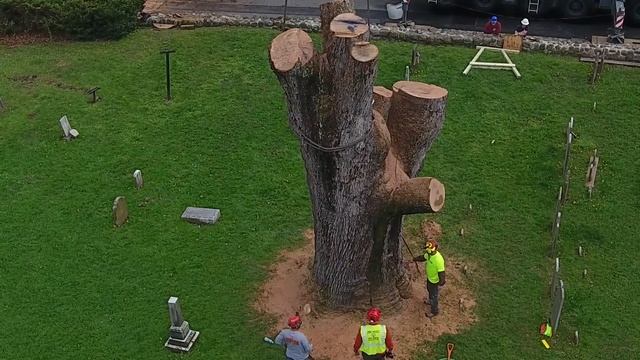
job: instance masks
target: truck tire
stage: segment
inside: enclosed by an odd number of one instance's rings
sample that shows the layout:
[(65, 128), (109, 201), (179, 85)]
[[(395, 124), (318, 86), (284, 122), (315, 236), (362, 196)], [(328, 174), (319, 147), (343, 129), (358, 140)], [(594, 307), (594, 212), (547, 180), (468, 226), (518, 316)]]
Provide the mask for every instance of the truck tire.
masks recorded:
[(635, 1), (627, 4), (625, 9), (626, 13), (627, 20), (632, 24), (636, 26), (640, 26), (640, 1)]
[(498, 4), (498, 0), (472, 0), (471, 3), (474, 9), (482, 12), (489, 13), (496, 9)]
[(562, 9), (564, 17), (569, 18), (577, 18), (584, 17), (590, 15), (593, 7), (593, 0), (567, 0), (564, 4)]

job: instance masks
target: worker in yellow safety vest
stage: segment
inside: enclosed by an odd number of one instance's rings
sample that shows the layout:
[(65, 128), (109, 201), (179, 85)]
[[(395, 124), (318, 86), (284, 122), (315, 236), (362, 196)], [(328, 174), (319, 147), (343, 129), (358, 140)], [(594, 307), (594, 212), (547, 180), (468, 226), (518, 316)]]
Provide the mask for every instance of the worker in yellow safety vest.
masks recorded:
[(439, 292), (439, 287), (445, 285), (445, 262), (443, 257), (438, 250), (439, 244), (434, 240), (428, 240), (426, 244), (426, 251), (424, 255), (417, 256), (412, 260), (416, 261), (425, 262), (426, 281), (426, 285), (431, 312), (425, 312), (425, 314), (429, 319), (439, 314), (438, 304)]
[(386, 357), (393, 358), (393, 344), (390, 332), (385, 325), (379, 324), (381, 316), (380, 309), (373, 307), (367, 311), (367, 324), (360, 327), (354, 343), (354, 352), (356, 356), (361, 355), (363, 360), (382, 360)]

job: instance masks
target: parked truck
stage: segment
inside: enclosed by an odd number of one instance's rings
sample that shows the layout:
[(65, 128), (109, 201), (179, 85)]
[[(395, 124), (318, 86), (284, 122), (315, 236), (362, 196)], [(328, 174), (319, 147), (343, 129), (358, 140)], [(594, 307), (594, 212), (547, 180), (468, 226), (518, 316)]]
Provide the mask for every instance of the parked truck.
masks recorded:
[(615, 17), (620, 11), (620, 3), (624, 4), (626, 12), (626, 20), (636, 25), (640, 25), (640, 0), (528, 0), (423, 0), (430, 6), (443, 7), (452, 6), (469, 9), (485, 13), (504, 12), (518, 14), (522, 16), (533, 17), (559, 17), (567, 19), (575, 19), (586, 18), (595, 15), (609, 12)]

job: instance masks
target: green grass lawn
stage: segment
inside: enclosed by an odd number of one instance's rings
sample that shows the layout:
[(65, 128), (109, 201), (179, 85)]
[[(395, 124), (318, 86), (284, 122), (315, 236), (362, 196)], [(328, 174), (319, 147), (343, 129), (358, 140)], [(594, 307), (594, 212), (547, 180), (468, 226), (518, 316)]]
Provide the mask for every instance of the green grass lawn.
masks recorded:
[[(260, 343), (271, 323), (252, 310), (254, 295), (279, 250), (301, 244), (303, 230), (311, 226), (310, 205), (297, 141), (288, 128), (283, 94), (267, 62), (267, 46), (277, 32), (267, 30), (218, 28), (168, 34), (144, 29), (116, 43), (63, 43), (0, 50), (0, 96), (8, 107), (0, 115), (0, 311), (3, 315), (0, 348), (1, 359), (178, 359), (163, 347), (169, 327), (166, 300), (179, 295), (187, 321), (202, 334), (189, 359), (280, 359), (280, 352)], [(423, 61), (414, 79), (437, 84), (450, 90), (445, 128), (430, 153), (423, 174), (440, 178), (447, 188), (447, 203), (442, 214), (431, 216), (444, 226), (443, 253), (472, 260), (480, 269), (471, 282), (478, 301), (478, 322), (472, 328), (425, 345), (417, 359), (438, 359), (448, 341), (456, 343), (456, 359), (633, 359), (640, 353), (640, 284), (638, 277), (640, 186), (640, 127), (640, 71), (608, 67), (598, 87), (587, 86), (589, 66), (574, 59), (533, 54), (512, 55), (524, 78), (518, 81), (508, 71), (474, 70), (466, 77), (460, 75), (475, 49), (421, 46)], [(561, 170), (565, 125), (571, 115), (576, 118), (571, 190), (561, 233), (561, 264), (567, 295), (557, 343), (549, 351), (542, 347), (536, 328), (548, 315), (551, 260), (545, 256)], [(381, 52), (378, 83), (389, 87), (403, 76), (413, 45), (406, 43), (378, 42)], [(179, 216), (186, 206), (217, 207), (223, 212), (219, 224), (202, 228), (182, 222)], [(172, 58), (174, 101), (165, 103), (164, 65), (159, 50), (168, 41), (177, 51)], [(590, 201), (586, 195), (584, 179), (588, 157), (595, 147), (601, 156), (596, 192)], [(119, 194), (128, 198), (130, 222), (117, 230), (111, 226), (111, 203)], [(66, 113), (81, 137), (69, 143), (60, 140), (57, 120)], [(79, 89), (99, 85), (103, 101), (91, 106)], [(136, 192), (131, 175), (137, 167), (143, 170), (146, 186)], [(582, 336), (579, 348), (568, 341), (576, 328)], [(408, 231), (415, 231), (422, 216), (409, 217)], [(588, 254), (580, 259), (575, 253), (580, 243)], [(465, 227), (465, 238), (456, 235), (461, 225)]]

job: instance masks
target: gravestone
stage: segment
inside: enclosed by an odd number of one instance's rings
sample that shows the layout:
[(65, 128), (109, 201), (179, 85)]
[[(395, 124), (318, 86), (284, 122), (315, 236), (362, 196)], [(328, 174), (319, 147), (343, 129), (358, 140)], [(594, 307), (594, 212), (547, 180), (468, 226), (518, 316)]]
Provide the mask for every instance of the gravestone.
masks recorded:
[(112, 210), (113, 222), (115, 226), (121, 226), (127, 221), (128, 217), (128, 209), (126, 200), (124, 196), (119, 196), (114, 200)]
[(79, 135), (78, 131), (75, 129), (71, 128), (67, 117), (65, 114), (59, 121), (62, 132), (65, 139), (65, 140), (69, 140), (77, 138)]
[(165, 342), (165, 346), (170, 350), (178, 352), (189, 352), (199, 335), (198, 331), (191, 330), (188, 322), (184, 320), (178, 298), (176, 297), (170, 297), (168, 301), (168, 306), (171, 323), (168, 340)]
[(220, 215), (220, 210), (218, 209), (205, 208), (191, 207), (187, 207), (183, 213), (181, 218), (191, 223), (198, 224), (213, 224), (219, 219)]
[(134, 171), (133, 176), (135, 180), (135, 184), (137, 189), (141, 189), (143, 187), (144, 183), (141, 170), (138, 169)]

